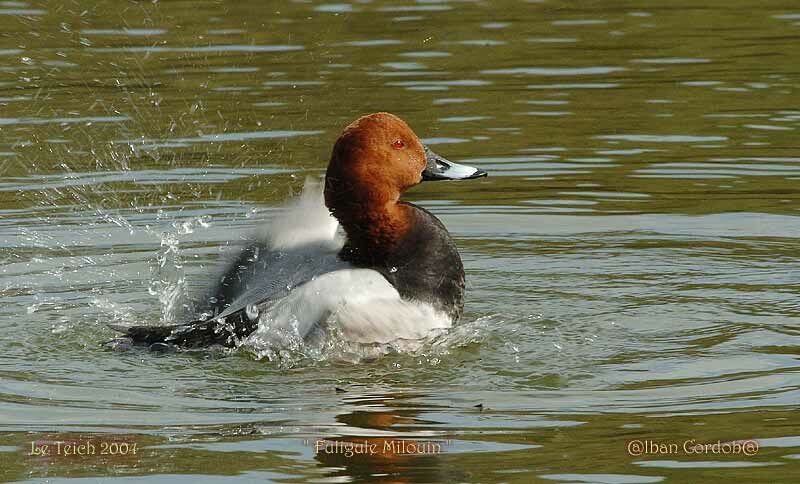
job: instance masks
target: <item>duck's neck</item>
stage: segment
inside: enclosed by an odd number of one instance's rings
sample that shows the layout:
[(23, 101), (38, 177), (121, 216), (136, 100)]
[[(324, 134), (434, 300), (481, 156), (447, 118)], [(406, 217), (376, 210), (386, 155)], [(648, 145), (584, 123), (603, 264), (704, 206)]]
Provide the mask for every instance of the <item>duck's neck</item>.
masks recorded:
[(347, 241), (342, 255), (354, 262), (370, 266), (391, 265), (392, 254), (396, 253), (398, 247), (407, 236), (412, 227), (415, 214), (413, 206), (396, 200), (390, 200), (379, 204), (373, 203), (364, 204), (354, 203), (347, 203), (340, 206), (330, 207), (331, 211), (341, 224), (347, 235)]

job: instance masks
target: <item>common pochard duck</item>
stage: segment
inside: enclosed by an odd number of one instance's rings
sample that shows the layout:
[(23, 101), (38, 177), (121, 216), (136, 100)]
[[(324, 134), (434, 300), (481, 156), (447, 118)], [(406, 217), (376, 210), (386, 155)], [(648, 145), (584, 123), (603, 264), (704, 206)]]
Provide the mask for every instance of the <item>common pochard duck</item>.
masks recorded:
[(234, 346), (255, 335), (279, 347), (292, 341), (323, 337), (333, 323), (345, 340), (360, 343), (389, 343), (396, 340), (418, 340), (438, 329), (448, 329), (463, 312), (465, 277), (462, 262), (455, 244), (442, 222), (427, 210), (399, 199), (404, 192), (423, 181), (469, 179), (487, 176), (484, 171), (448, 161), (427, 148), (404, 121), (394, 115), (382, 112), (363, 116), (347, 126), (335, 143), (322, 190), (310, 184), (295, 205), (271, 223), (268, 234), (245, 249), (224, 271), (205, 297), (200, 316), (189, 322), (163, 326), (113, 326), (135, 342), (195, 347), (215, 344)]

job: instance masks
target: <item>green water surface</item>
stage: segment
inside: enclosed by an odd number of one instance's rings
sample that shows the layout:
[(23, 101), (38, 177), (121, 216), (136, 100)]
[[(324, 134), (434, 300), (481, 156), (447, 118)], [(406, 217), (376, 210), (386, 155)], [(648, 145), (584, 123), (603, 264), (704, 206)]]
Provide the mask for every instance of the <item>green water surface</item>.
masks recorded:
[[(229, 1), (70, 1), (0, 1), (0, 479), (4, 481), (103, 482), (124, 478), (153, 482), (221, 482), (506, 483), (796, 482), (800, 481), (800, 250), (800, 5), (794, 1), (457, 1), (361, 0), (350, 3)], [(206, 284), (217, 262), (302, 187), (305, 177), (323, 175), (333, 141), (345, 124), (374, 110), (396, 112), (439, 154), (490, 172), (489, 178), (460, 183), (422, 184), (405, 196), (440, 216), (457, 241), (467, 272), (466, 314), (452, 332), (417, 351), (370, 359), (298, 356), (282, 363), (256, 359), (251, 352), (111, 352), (100, 344), (115, 335), (107, 323), (158, 323), (171, 290), (190, 292)], [(757, 444), (754, 452), (691, 451), (693, 444)], [(55, 454), (52, 446), (91, 442), (97, 449), (88, 455)], [(324, 449), (336, 442), (378, 450), (354, 455)], [(406, 443), (439, 445), (418, 453), (396, 449)], [(111, 443), (126, 454), (99, 455)], [(51, 455), (28, 455), (47, 444)]]

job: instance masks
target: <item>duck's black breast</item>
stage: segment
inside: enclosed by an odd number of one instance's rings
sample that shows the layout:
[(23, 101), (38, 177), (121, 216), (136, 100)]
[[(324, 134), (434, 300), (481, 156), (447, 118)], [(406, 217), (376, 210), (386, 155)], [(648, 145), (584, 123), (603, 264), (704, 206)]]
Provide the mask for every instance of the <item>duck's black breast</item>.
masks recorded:
[(459, 318), (463, 310), (465, 279), (463, 265), (454, 241), (441, 221), (428, 211), (411, 203), (400, 202), (411, 209), (413, 219), (407, 232), (388, 253), (379, 255), (362, 253), (360, 249), (345, 245), (340, 254), (340, 258), (350, 262), (355, 266), (373, 269), (379, 272), (396, 288), (403, 299), (420, 301), (428, 303), (447, 314), (455, 321)]

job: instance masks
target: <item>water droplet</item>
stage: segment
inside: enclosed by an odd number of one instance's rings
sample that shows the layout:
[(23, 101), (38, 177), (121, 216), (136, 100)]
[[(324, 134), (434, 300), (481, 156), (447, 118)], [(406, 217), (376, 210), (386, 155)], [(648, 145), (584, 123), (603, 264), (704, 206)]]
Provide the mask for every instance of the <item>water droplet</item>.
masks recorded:
[(252, 321), (258, 318), (259, 314), (259, 308), (255, 305), (247, 305), (245, 311), (246, 315), (250, 321)]
[(396, 273), (398, 270), (398, 268), (396, 267), (391, 267), (390, 269), (390, 273)]

